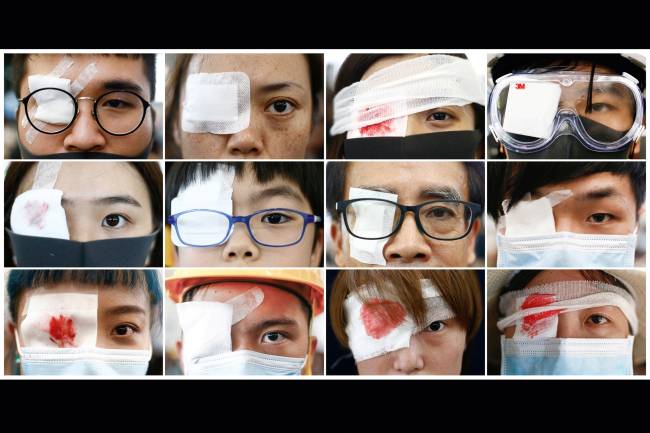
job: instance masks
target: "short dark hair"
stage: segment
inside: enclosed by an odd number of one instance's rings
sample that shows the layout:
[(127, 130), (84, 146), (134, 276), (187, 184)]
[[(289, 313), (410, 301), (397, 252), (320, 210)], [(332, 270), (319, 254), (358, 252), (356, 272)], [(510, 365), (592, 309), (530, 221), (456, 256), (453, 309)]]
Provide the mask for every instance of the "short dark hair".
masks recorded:
[(123, 286), (130, 289), (144, 289), (148, 297), (151, 309), (152, 325), (157, 324), (160, 318), (162, 299), (162, 293), (158, 277), (155, 270), (76, 270), (10, 270), (7, 282), (7, 291), (9, 302), (9, 310), (12, 320), (16, 320), (18, 313), (18, 304), (23, 293), (27, 290), (62, 283), (73, 283), (93, 285), (101, 287), (110, 287)]
[(503, 214), (501, 203), (505, 198), (509, 198), (511, 207), (523, 199), (527, 193), (531, 193), (543, 186), (576, 179), (586, 176), (603, 172), (608, 172), (616, 175), (627, 176), (630, 180), (635, 197), (637, 211), (645, 201), (645, 166), (643, 162), (630, 161), (630, 162), (488, 162), (488, 197), (487, 208), (490, 215), (496, 220)]
[(555, 71), (568, 71), (573, 70), (581, 64), (595, 65), (611, 69), (618, 74), (625, 72), (631, 75), (639, 81), (639, 87), (642, 92), (645, 88), (645, 69), (639, 65), (619, 54), (571, 53), (547, 53), (542, 54), (506, 54), (494, 60), (491, 65), (491, 74), (494, 81), (507, 74), (535, 70), (540, 73)]
[[(356, 82), (359, 82), (368, 69), (379, 60), (390, 57), (398, 57), (408, 55), (411, 53), (386, 53), (382, 54), (350, 54), (343, 63), (338, 72), (335, 84), (334, 95), (344, 88)], [(343, 152), (343, 142), (345, 138), (345, 134), (339, 134), (332, 137), (328, 136), (327, 154), (329, 159), (340, 159), (344, 157)], [(481, 104), (471, 103), (475, 116), (475, 128), (481, 131), (484, 136), (485, 126), (485, 109)], [(448, 54), (446, 55), (467, 59), (466, 54)], [(481, 154), (476, 156), (483, 157)], [(483, 150), (481, 145), (481, 151)]]
[(171, 200), (176, 197), (181, 189), (187, 186), (199, 176), (204, 180), (208, 178), (222, 167), (233, 167), (237, 177), (242, 176), (247, 165), (251, 168), (257, 179), (261, 183), (265, 183), (279, 177), (294, 183), (299, 187), (309, 203), (315, 215), (323, 217), (323, 166), (321, 162), (166, 162), (166, 219), (171, 211)]
[[(326, 189), (327, 193), (326, 200), (327, 209), (334, 220), (338, 221), (339, 216), (336, 210), (336, 203), (344, 199), (344, 187), (347, 174), (347, 169), (349, 162), (343, 161), (328, 161), (326, 171)], [(466, 170), (469, 183), (469, 200), (484, 207), (484, 166), (482, 162), (474, 161), (462, 162)]]
[[(272, 286), (282, 290), (290, 294), (299, 300), (301, 307), (305, 313), (307, 318), (307, 323), (310, 324), (312, 316), (312, 306), (302, 297), (297, 294), (292, 290), (286, 288), (279, 284), (264, 283), (264, 284)], [(213, 283), (207, 283), (193, 287), (185, 292), (182, 297), (182, 302), (189, 302), (193, 300), (196, 292), (201, 289)], [(256, 281), (251, 280), (252, 283)]]
[[(132, 59), (142, 59), (144, 66), (144, 72), (150, 84), (150, 98), (153, 99), (155, 94), (156, 74), (156, 65), (155, 54), (98, 54), (96, 55), (122, 57)], [(26, 70), (27, 61), (36, 54), (12, 54), (12, 58), (11, 62), (12, 66), (12, 71), (13, 89), (16, 96), (20, 97), (20, 89)]]

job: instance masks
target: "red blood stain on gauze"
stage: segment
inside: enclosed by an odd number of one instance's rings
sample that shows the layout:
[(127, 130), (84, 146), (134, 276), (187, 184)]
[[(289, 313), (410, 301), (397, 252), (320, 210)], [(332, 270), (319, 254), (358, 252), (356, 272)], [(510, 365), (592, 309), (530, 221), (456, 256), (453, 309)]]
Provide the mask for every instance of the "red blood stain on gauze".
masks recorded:
[(361, 306), (360, 316), (365, 328), (367, 335), (375, 339), (379, 339), (387, 335), (404, 321), (406, 314), (405, 310), (399, 303), (380, 299), (370, 299)]
[(69, 316), (60, 315), (57, 317), (51, 317), (49, 324), (49, 333), (51, 341), (61, 348), (70, 347), (74, 347), (74, 341), (76, 336), (76, 332), (74, 322)]
[[(523, 318), (521, 330), (527, 335), (532, 338), (539, 334), (545, 327), (547, 323), (545, 319), (550, 318), (560, 313), (563, 309), (556, 309), (558, 310), (553, 310), (532, 314)], [(545, 306), (553, 303), (557, 300), (554, 294), (532, 294), (525, 298), (520, 307), (522, 310)]]
[[(384, 120), (384, 121), (359, 128), (359, 133), (361, 137), (385, 136), (394, 133), (397, 128), (397, 119), (395, 118)], [(393, 107), (389, 105), (381, 105), (376, 107), (368, 108), (360, 114), (359, 121), (364, 121), (381, 118), (392, 115), (393, 111)]]

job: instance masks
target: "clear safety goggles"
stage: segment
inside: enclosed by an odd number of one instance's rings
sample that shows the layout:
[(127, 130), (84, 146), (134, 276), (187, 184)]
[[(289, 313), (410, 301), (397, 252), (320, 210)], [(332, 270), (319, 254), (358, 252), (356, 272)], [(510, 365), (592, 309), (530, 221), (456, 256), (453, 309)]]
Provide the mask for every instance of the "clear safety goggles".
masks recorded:
[(565, 71), (541, 74), (529, 73), (508, 74), (498, 79), (490, 95), (488, 106), (489, 127), (494, 137), (508, 149), (520, 153), (537, 152), (547, 147), (559, 136), (572, 135), (588, 149), (598, 152), (613, 152), (621, 149), (638, 139), (644, 131), (644, 100), (636, 79), (626, 73), (615, 75), (588, 74), (584, 72)]

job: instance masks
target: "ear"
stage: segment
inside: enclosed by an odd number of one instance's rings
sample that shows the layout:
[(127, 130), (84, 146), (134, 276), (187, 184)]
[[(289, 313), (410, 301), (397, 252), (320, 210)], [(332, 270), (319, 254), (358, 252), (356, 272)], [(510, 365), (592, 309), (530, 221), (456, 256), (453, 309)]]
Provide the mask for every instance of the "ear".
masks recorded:
[(505, 148), (501, 142), (497, 142), (499, 146), (499, 154), (503, 156), (504, 158), (508, 159), (508, 157), (507, 152)]
[(343, 266), (343, 246), (342, 248), (343, 236), (341, 222), (334, 221), (330, 227), (330, 233), (333, 243), (336, 248), (334, 259), (337, 266)]
[(319, 267), (323, 253), (324, 235), (324, 228), (318, 228), (316, 235), (316, 240), (314, 243), (314, 247), (311, 254), (310, 259), (310, 266), (315, 267)]
[(302, 375), (312, 375), (312, 368), (317, 345), (317, 337), (311, 335), (308, 349), (307, 356), (307, 360), (302, 370)]
[(640, 159), (641, 157), (641, 137), (638, 137), (640, 138), (636, 141), (632, 143), (632, 148), (629, 157), (631, 159)]
[(467, 248), (468, 266), (471, 266), (476, 260), (476, 254), (475, 250), (477, 237), (480, 230), (481, 225), (481, 221), (477, 218), (473, 223), (470, 232), (468, 236), (468, 240), (469, 240)]
[(178, 363), (182, 371), (184, 371), (184, 367), (182, 359), (182, 341), (180, 340), (179, 339), (176, 343), (176, 347), (178, 359)]
[(645, 213), (645, 203), (643, 203), (639, 208), (637, 212), (637, 220), (636, 227), (638, 230), (639, 222), (641, 219), (641, 218)]

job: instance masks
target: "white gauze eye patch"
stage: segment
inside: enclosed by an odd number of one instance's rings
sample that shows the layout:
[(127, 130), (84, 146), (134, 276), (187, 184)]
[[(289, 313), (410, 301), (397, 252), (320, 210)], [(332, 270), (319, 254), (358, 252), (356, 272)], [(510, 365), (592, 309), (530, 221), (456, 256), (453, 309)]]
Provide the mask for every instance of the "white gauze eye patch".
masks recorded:
[[(518, 236), (525, 236), (546, 235), (556, 233), (553, 211), (553, 207), (567, 199), (573, 194), (571, 190), (558, 190), (550, 193), (545, 196), (535, 200), (531, 200), (529, 193), (524, 199), (520, 201), (507, 212), (509, 200), (505, 200), (502, 204), (505, 213), (503, 217), (503, 224), (505, 224), (505, 236), (515, 237)], [(501, 223), (499, 229), (503, 228)], [(500, 233), (504, 230), (498, 230)]]
[(549, 138), (553, 130), (554, 119), (558, 109), (561, 95), (561, 87), (558, 83), (538, 82), (512, 82), (509, 87), (503, 122), (503, 129), (510, 133), (545, 139)]
[(250, 80), (247, 74), (240, 72), (226, 72), (224, 73), (193, 73), (188, 75), (185, 87), (185, 95), (182, 110), (182, 127), (183, 131), (190, 133), (233, 134), (248, 128), (250, 120)]
[(97, 291), (82, 293), (50, 293), (44, 289), (37, 289), (28, 299), (23, 319), (20, 323), (20, 343), (27, 348), (95, 348), (97, 339), (97, 321), (98, 299)]
[(184, 302), (177, 304), (177, 309), (180, 326), (183, 332), (183, 359), (184, 365), (189, 365), (204, 357), (232, 351), (231, 327), (243, 319), (263, 303), (264, 299), (264, 292), (258, 287), (253, 287), (245, 292), (225, 302), (201, 301)]
[[(360, 292), (350, 295), (344, 302), (347, 323), (346, 330), (349, 346), (356, 362), (372, 358), (404, 348), (409, 347), (411, 336), (423, 331), (415, 323), (397, 299), (389, 299), (385, 297), (379, 297), (375, 290), (363, 287)], [(456, 316), (438, 291), (429, 280), (421, 280), (421, 293), (427, 307), (427, 323), (450, 319)]]
[(371, 74), (367, 79), (355, 83), (339, 91), (334, 99), (334, 123), (330, 131), (333, 136), (348, 131), (354, 131), (347, 137), (367, 136), (366, 131), (360, 129), (373, 125), (379, 125), (375, 128), (371, 128), (373, 135), (396, 136), (404, 136), (406, 132), (406, 116), (412, 114), (446, 106), (463, 106), (473, 103), (484, 105), (484, 91), (481, 83), (468, 60), (448, 55), (428, 55), (400, 62)]
[[(186, 187), (180, 190), (178, 194), (171, 202), (171, 214), (176, 215), (182, 212), (194, 210), (215, 210), (232, 216), (233, 205), (232, 198), (235, 173), (234, 167), (226, 166), (221, 166), (205, 180), (200, 177), (201, 169), (197, 169), (194, 181)], [(192, 212), (177, 217), (177, 226), (182, 238), (182, 242), (175, 230), (172, 230), (172, 243), (179, 247), (185, 247), (189, 245), (212, 245), (224, 238), (220, 234), (228, 231), (228, 220), (222, 216), (207, 212)]]
[[(376, 237), (391, 232), (394, 222), (396, 208), (388, 203), (378, 202), (367, 203), (363, 202), (354, 202), (347, 206), (353, 208), (348, 213), (354, 212), (354, 221), (348, 220), (351, 225), (350, 229), (357, 235), (365, 237)], [(383, 254), (383, 248), (388, 243), (389, 238), (374, 240), (362, 239), (349, 235), (350, 256), (355, 259), (365, 264), (386, 265), (386, 261)], [(377, 198), (397, 202), (399, 195), (358, 188), (349, 188), (348, 199), (367, 198)]]
[(62, 162), (58, 161), (37, 162), (35, 179), (31, 189), (17, 196), (12, 206), (10, 218), (10, 227), (13, 232), (22, 235), (66, 239), (70, 239), (65, 212), (61, 204), (63, 191), (54, 188)]
[(515, 325), (515, 338), (555, 338), (557, 334), (558, 316), (567, 312), (606, 306), (614, 306), (620, 308), (627, 319), (634, 335), (638, 329), (638, 319), (636, 313), (634, 299), (625, 289), (598, 281), (564, 281), (545, 284), (507, 293), (500, 297), (499, 309), (503, 318), (497, 322), (497, 327), (502, 331), (507, 327)]

